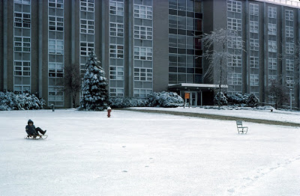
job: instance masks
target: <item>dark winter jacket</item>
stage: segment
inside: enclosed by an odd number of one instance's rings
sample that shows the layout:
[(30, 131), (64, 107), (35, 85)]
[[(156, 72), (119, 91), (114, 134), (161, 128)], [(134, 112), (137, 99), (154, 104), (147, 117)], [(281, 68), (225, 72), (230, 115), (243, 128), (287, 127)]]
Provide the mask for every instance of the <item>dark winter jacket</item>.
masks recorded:
[(37, 135), (37, 131), (35, 130), (35, 126), (33, 125), (31, 126), (27, 125), (26, 127), (26, 131), (28, 135)]

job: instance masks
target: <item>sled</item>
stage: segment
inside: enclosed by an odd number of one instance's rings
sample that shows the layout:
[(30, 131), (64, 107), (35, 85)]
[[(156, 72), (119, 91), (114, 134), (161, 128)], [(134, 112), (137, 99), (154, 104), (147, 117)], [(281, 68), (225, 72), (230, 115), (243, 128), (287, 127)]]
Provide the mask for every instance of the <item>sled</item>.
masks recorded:
[(39, 135), (35, 137), (32, 135), (28, 135), (24, 137), (24, 139), (35, 140), (42, 140), (47, 139), (48, 135)]

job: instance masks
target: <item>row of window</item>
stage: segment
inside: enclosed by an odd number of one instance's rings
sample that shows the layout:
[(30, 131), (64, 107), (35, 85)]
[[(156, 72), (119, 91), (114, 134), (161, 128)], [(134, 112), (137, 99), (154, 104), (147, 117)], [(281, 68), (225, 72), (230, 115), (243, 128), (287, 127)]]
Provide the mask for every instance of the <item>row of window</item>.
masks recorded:
[(135, 25), (134, 28), (134, 38), (137, 39), (141, 39), (152, 40), (152, 27), (141, 26)]
[(64, 28), (64, 16), (63, 14), (64, 0), (49, 0), (49, 9), (48, 24), (49, 28), (48, 49), (48, 59), (49, 57), (48, 66), (48, 105), (53, 104), (57, 106), (64, 106), (64, 94), (62, 90), (63, 86), (63, 79), (64, 73), (63, 69), (64, 65), (64, 40), (63, 36)]
[(229, 61), (227, 63), (228, 67), (241, 67), (242, 65), (242, 56), (240, 55), (231, 55), (230, 58), (229, 56), (227, 60)]
[(143, 68), (134, 68), (134, 81), (152, 81), (153, 74), (152, 72), (152, 68), (147, 68), (149, 69)]
[(31, 9), (31, 4), (30, 0), (15, 0), (14, 3), (14, 61), (14, 91), (18, 91), (20, 92), (27, 91), (31, 91), (31, 77), (30, 79), (31, 73), (31, 53), (30, 55), (31, 47), (31, 34), (30, 30), (31, 24), (31, 13), (30, 15)]
[[(169, 7), (170, 9), (174, 9), (178, 10), (185, 11), (185, 10), (193, 12), (194, 10), (194, 1), (190, 0), (185, 1), (179, 0), (169, 0)], [(198, 6), (198, 8), (200, 7), (202, 6)]]
[(134, 16), (135, 18), (148, 19), (152, 20), (153, 13), (152, 12), (152, 6), (148, 6), (140, 5), (135, 4), (134, 7)]
[(259, 86), (259, 74), (250, 74), (250, 86)]
[(228, 73), (227, 81), (228, 85), (241, 85), (242, 83), (242, 74), (240, 73)]
[(90, 1), (88, 2), (84, 1), (80, 1), (80, 9), (81, 11), (94, 12), (95, 10), (95, 6), (94, 1)]
[(95, 34), (95, 1), (93, 0), (80, 0), (80, 69), (82, 74), (86, 73), (85, 65), (88, 58), (89, 52), (95, 48), (95, 42), (94, 44)]
[(124, 16), (124, 3), (122, 2), (110, 1), (110, 14), (113, 15)]
[(136, 47), (135, 45), (134, 50), (134, 59), (137, 60), (145, 60), (152, 61), (153, 54), (153, 50), (152, 47)]
[(181, 29), (194, 30), (194, 25), (198, 23), (200, 20), (188, 17), (184, 17), (171, 15), (169, 17), (169, 27), (172, 28), (177, 29)]

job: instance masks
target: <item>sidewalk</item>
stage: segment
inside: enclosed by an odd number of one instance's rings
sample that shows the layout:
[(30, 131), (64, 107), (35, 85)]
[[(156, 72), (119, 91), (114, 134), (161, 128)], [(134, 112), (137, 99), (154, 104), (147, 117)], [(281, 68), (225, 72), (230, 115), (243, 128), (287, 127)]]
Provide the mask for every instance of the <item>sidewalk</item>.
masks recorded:
[(186, 108), (181, 107), (175, 108), (162, 108), (156, 107), (158, 108), (144, 107), (132, 107), (124, 109), (125, 110), (136, 111), (140, 112), (153, 113), (160, 113), (176, 115), (182, 115), (186, 116), (204, 118), (224, 120), (241, 120), (249, 122), (268, 124), (277, 125), (289, 126), (293, 126), (300, 127), (300, 112), (296, 111), (289, 111), (273, 110), (273, 112), (268, 109), (257, 109), (247, 108), (225, 109), (227, 110), (221, 109), (222, 110), (214, 109), (207, 109), (196, 107), (198, 108), (190, 108), (186, 107)]

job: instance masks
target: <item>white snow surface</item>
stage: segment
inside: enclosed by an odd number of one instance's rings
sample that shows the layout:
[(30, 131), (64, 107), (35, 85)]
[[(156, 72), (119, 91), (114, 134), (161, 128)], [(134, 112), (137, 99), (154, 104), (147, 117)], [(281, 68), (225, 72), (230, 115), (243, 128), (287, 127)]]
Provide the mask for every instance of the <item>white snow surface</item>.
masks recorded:
[[(227, 121), (162, 114), (147, 113), (119, 110), (112, 110), (111, 118), (107, 118), (107, 112), (87, 112), (70, 110), (58, 110), (14, 111), (0, 112), (0, 196), (34, 196), (38, 195), (53, 196), (193, 196), (300, 196), (300, 127), (278, 126), (245, 122), (243, 123), (250, 128), (248, 134), (243, 135), (237, 133), (235, 121)], [(299, 113), (295, 112), (227, 110), (207, 110), (199, 108), (182, 108), (166, 109), (158, 108), (162, 110), (176, 110), (190, 112), (205, 112), (240, 116), (245, 115), (249, 117), (288, 121), (299, 122)], [(28, 119), (32, 119), (36, 126), (47, 130), (48, 139), (44, 140), (25, 140), (25, 127)]]

